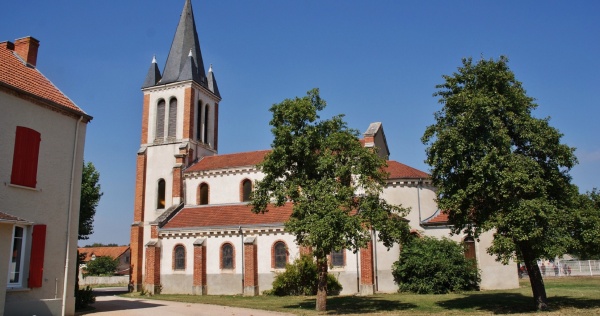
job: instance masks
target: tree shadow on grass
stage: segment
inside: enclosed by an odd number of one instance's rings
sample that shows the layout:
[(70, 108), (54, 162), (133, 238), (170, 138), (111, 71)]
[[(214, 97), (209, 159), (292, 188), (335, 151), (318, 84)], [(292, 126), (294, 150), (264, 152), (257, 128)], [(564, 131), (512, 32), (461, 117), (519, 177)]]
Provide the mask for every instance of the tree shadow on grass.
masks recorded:
[[(398, 311), (416, 308), (418, 306), (411, 303), (403, 303), (396, 300), (389, 300), (380, 297), (366, 296), (340, 296), (336, 297), (327, 297), (327, 314), (334, 314), (338, 315), (347, 314), (362, 314), (386, 311)], [(307, 299), (294, 306), (285, 306), (286, 308), (295, 309), (299, 308), (305, 310), (315, 310), (316, 306), (316, 301), (315, 297), (310, 299)]]
[[(437, 305), (446, 309), (450, 310), (454, 309), (459, 310), (464, 310), (466, 309), (489, 312), (495, 314), (511, 314), (536, 312), (533, 297), (520, 294), (510, 293), (477, 293), (473, 294), (468, 294), (464, 297), (438, 302)], [(566, 296), (553, 296), (548, 298), (548, 303), (551, 311), (558, 311), (564, 308), (587, 309), (595, 309), (600, 308), (600, 299), (577, 298)]]

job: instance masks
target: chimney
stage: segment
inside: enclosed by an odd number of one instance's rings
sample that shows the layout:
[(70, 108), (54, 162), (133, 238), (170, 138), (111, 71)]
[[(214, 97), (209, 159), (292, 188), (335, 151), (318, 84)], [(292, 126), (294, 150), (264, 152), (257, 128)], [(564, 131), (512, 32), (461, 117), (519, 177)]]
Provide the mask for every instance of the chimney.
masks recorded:
[(30, 65), (35, 67), (36, 66), (38, 50), (39, 46), (39, 41), (31, 36), (26, 37), (15, 40), (14, 49), (15, 52)]

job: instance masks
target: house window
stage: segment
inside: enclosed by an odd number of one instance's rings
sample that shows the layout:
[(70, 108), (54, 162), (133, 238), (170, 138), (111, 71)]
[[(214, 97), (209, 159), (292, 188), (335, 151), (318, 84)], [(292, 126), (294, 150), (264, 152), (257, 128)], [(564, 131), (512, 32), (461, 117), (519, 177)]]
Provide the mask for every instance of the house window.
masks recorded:
[(331, 262), (331, 266), (334, 267), (341, 267), (345, 266), (345, 260), (344, 251), (343, 249), (339, 251), (332, 251), (330, 256)]
[(185, 247), (182, 245), (176, 245), (174, 249), (174, 260), (173, 269), (176, 270), (185, 270)]
[(204, 114), (204, 119), (203, 126), (204, 124), (203, 137), (203, 143), (207, 144), (208, 142), (208, 122), (209, 108), (208, 104), (205, 105)]
[(234, 250), (233, 245), (229, 243), (225, 243), (221, 248), (221, 269), (233, 269), (234, 267)]
[(41, 134), (33, 129), (21, 126), (17, 126), (16, 131), (15, 143), (13, 155), (13, 161), (11, 179), (11, 184), (19, 185), (34, 188), (36, 187), (39, 150), (41, 139)]
[(207, 205), (209, 202), (209, 187), (207, 183), (203, 183), (199, 186), (198, 193), (198, 204), (201, 205)]
[(10, 259), (9, 263), (8, 286), (18, 287), (22, 285), (23, 276), (24, 256), (25, 236), (25, 228), (20, 226), (14, 226), (13, 230), (13, 234)]
[(276, 269), (284, 269), (287, 263), (288, 256), (286, 244), (282, 241), (279, 241), (274, 244), (273, 249), (274, 263), (273, 267)]
[(161, 99), (158, 103), (157, 105), (156, 124), (156, 137), (154, 138), (162, 140), (164, 137), (165, 114), (165, 100)]
[(465, 258), (470, 259), (476, 260), (475, 241), (472, 237), (467, 237), (463, 240), (464, 248), (464, 252)]
[(176, 98), (172, 98), (171, 100), (170, 98), (169, 109), (168, 130), (168, 136), (171, 140), (176, 138), (177, 118), (177, 100)]
[(252, 181), (248, 179), (244, 179), (246, 180), (243, 180), (241, 185), (242, 187), (241, 189), (242, 193), (241, 200), (242, 202), (246, 202), (251, 200), (252, 185)]
[(165, 198), (166, 186), (165, 181), (164, 179), (160, 179), (158, 182), (157, 202), (157, 209), (164, 209), (165, 207)]

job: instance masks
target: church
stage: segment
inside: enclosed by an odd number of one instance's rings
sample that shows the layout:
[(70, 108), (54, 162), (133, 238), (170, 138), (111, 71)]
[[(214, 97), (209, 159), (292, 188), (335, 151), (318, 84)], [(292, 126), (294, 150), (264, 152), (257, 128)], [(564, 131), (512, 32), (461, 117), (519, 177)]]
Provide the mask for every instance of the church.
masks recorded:
[[(152, 293), (206, 295), (259, 295), (270, 288), (277, 273), (284, 271), (287, 263), (292, 263), (303, 251), (295, 242), (295, 238), (284, 230), (284, 223), (291, 214), (291, 204), (273, 208), (264, 214), (253, 214), (248, 204), (254, 181), (263, 179), (264, 174), (256, 167), (270, 150), (262, 150), (218, 155), (219, 107), (222, 98), (211, 66), (206, 72), (202, 56), (191, 1), (186, 0), (162, 73), (154, 58), (142, 86), (143, 98), (141, 144), (137, 153), (134, 216), (131, 228), (131, 281), (135, 289)], [(446, 216), (437, 209), (435, 191), (427, 173), (393, 160), (387, 160), (388, 179), (381, 197), (389, 203), (412, 208), (407, 218), (412, 229), (422, 235), (450, 238)], [(331, 253), (329, 257), (329, 273), (334, 275), (343, 286), (342, 295), (368, 295), (379, 292), (396, 292), (398, 288), (391, 274), (392, 263), (399, 259), (400, 244), (388, 249), (374, 239), (369, 245), (355, 253), (349, 250)], [(481, 273), (481, 289), (503, 289), (519, 287), (515, 264), (503, 265), (485, 252), (493, 237), (489, 232), (477, 240), (458, 235), (450, 237), (467, 245), (466, 255), (475, 258)], [(367, 127), (361, 141), (366, 147), (377, 147), (381, 156), (387, 159), (390, 155), (382, 123), (376, 121)]]

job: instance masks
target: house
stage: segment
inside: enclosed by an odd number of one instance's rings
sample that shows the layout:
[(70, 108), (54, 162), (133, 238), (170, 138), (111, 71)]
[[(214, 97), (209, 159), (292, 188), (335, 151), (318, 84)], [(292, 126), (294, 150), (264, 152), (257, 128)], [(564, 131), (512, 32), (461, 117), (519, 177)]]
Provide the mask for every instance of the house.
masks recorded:
[[(265, 175), (256, 167), (269, 151), (263, 150), (220, 155), (218, 151), (219, 125), (219, 116), (221, 97), (212, 67), (205, 71), (190, 0), (186, 1), (162, 74), (154, 58), (142, 86), (143, 98), (141, 145), (137, 153), (136, 187), (134, 203), (134, 221), (131, 227), (132, 280), (136, 289), (154, 292), (202, 295), (211, 294), (233, 294), (256, 295), (270, 288), (276, 273), (281, 271), (304, 251), (295, 242), (295, 238), (284, 230), (284, 223), (291, 215), (291, 205), (272, 207), (267, 214), (252, 214), (248, 202), (254, 181), (262, 179)], [(361, 141), (367, 147), (377, 147), (381, 156), (387, 159), (388, 178), (382, 196), (387, 202), (412, 208), (407, 218), (412, 227), (426, 235), (447, 236), (450, 231), (435, 202), (435, 191), (427, 173), (390, 159), (382, 122), (369, 124)], [(330, 271), (343, 285), (342, 294), (367, 294), (398, 291), (391, 274), (392, 263), (399, 258), (400, 244), (388, 249), (378, 242), (372, 241), (366, 248), (354, 253), (347, 249), (330, 255)], [(503, 266), (485, 252), (491, 240), (491, 233), (477, 242), (458, 235), (451, 238), (469, 245), (469, 255), (475, 257), (482, 272), (482, 289), (518, 288), (516, 265)]]
[(129, 275), (130, 263), (130, 250), (129, 246), (106, 246), (102, 247), (86, 247), (78, 248), (78, 253), (85, 256), (82, 263), (86, 264), (94, 260), (98, 257), (105, 256), (118, 260), (118, 265), (115, 274), (122, 275)]
[(76, 257), (81, 181), (84, 145), (87, 125), (92, 118), (67, 97), (36, 68), (39, 41), (31, 36), (0, 43), (0, 106), (2, 110), (0, 117), (0, 200), (3, 202), (0, 211), (0, 284), (0, 314), (9, 315), (74, 315), (74, 288), (76, 272)]

